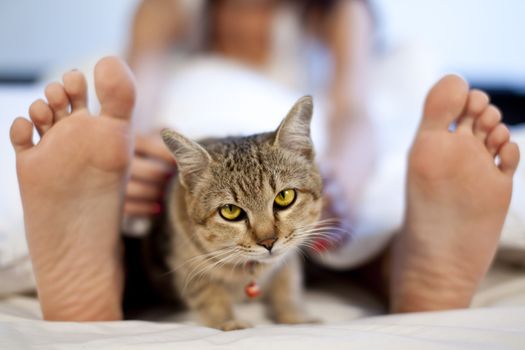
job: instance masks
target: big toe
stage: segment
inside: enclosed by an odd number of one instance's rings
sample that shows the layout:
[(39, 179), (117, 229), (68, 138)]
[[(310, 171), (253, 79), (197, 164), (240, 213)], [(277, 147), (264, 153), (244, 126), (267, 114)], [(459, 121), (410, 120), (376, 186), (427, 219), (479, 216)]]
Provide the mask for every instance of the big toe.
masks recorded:
[(434, 85), (428, 94), (425, 102), (424, 113), (421, 125), (421, 129), (447, 129), (451, 123), (458, 119), (461, 115), (465, 107), (468, 100), (469, 88), (467, 82), (460, 77), (455, 75), (447, 75)]
[(97, 96), (100, 102), (102, 115), (125, 120), (130, 119), (135, 101), (135, 84), (131, 72), (125, 63), (121, 60), (115, 57), (105, 57), (98, 62), (95, 68), (95, 85)]

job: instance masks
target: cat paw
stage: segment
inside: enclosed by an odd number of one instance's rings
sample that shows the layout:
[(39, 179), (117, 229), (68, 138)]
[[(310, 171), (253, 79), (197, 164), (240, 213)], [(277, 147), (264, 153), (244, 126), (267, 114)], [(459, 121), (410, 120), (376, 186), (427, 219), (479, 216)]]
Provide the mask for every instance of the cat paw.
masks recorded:
[(217, 327), (215, 327), (224, 331), (228, 331), (239, 330), (254, 327), (249, 323), (244, 321), (233, 319), (234, 320), (229, 320), (224, 322)]
[(281, 324), (291, 324), (289, 325), (298, 324), (319, 324), (323, 322), (320, 319), (309, 316), (302, 313), (290, 312), (288, 313), (279, 313), (275, 318), (275, 322)]

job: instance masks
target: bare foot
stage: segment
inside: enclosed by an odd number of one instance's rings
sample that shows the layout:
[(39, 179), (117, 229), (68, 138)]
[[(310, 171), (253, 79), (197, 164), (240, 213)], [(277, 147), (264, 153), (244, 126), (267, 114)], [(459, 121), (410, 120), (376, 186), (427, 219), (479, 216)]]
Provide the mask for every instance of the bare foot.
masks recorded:
[[(63, 84), (55, 83), (48, 85), (45, 91), (47, 103), (39, 99), (31, 105), (29, 112), (32, 122), (18, 117), (11, 126), (11, 140), (16, 153), (18, 178), (24, 211), (26, 233), (37, 284), (38, 292), (44, 318), (50, 320), (108, 320), (121, 318), (122, 270), (120, 259), (119, 230), (123, 194), (132, 147), (130, 136), (130, 118), (135, 99), (134, 84), (127, 67), (118, 59), (109, 57), (99, 61), (95, 69), (95, 81), (97, 94), (102, 106), (101, 117), (93, 117), (86, 108), (86, 80), (80, 72), (72, 71), (64, 75)], [(32, 143), (33, 125), (42, 137), (37, 145)]]
[[(407, 192), (407, 206), (404, 230), (398, 239), (392, 255), (392, 309), (397, 312), (418, 311), (468, 307), (479, 282), (485, 275), (494, 256), (504, 220), (506, 216), (512, 193), (512, 179), (519, 160), (519, 151), (516, 144), (509, 142), (509, 131), (501, 122), (501, 116), (497, 108), (489, 104), (489, 97), (481, 91), (469, 90), (467, 83), (457, 76), (447, 76), (435, 85), (428, 95), (422, 121), (409, 156)], [(456, 129), (451, 133), (448, 128), (453, 121), (457, 123)]]

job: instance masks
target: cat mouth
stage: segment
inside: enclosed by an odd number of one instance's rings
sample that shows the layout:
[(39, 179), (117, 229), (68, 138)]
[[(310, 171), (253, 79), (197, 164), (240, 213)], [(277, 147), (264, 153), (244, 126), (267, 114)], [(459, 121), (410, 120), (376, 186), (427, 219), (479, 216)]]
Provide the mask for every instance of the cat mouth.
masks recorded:
[(269, 257), (265, 257), (254, 259), (249, 260), (248, 263), (262, 264), (264, 265), (268, 264), (272, 264), (280, 260), (280, 257), (272, 256), (267, 256)]
[(281, 259), (283, 254), (279, 251), (280, 252), (274, 252), (261, 254), (256, 257), (251, 257), (249, 262), (254, 261), (252, 262), (263, 263), (272, 263), (277, 261)]

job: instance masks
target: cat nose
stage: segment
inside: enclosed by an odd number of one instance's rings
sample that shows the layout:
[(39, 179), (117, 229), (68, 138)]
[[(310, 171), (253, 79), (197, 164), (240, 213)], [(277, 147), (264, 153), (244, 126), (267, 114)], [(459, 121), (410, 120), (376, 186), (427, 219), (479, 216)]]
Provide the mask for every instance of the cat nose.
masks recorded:
[(262, 240), (257, 241), (257, 245), (264, 246), (262, 247), (266, 248), (270, 253), (274, 245), (277, 240), (277, 237), (273, 237)]

